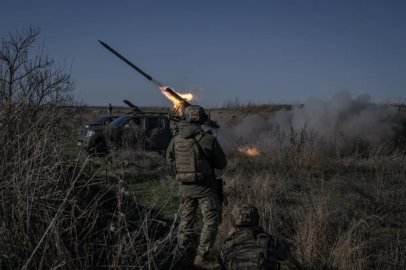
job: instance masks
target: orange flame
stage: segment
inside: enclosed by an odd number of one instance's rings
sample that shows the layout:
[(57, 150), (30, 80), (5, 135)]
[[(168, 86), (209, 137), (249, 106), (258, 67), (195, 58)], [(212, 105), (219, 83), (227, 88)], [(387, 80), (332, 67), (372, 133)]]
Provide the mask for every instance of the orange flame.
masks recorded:
[(249, 146), (250, 147), (242, 147), (238, 148), (238, 152), (239, 151), (245, 154), (250, 156), (254, 156), (259, 155), (260, 152), (259, 151), (257, 148)]
[[(173, 102), (174, 106), (174, 108), (176, 108), (180, 105), (180, 101), (173, 97), (164, 90), (168, 87), (166, 86), (164, 87), (159, 87), (161, 91), (167, 98)], [(185, 94), (181, 94), (177, 92), (172, 89), (175, 92), (181, 97), (187, 101), (189, 101), (193, 99), (193, 95), (190, 93)]]

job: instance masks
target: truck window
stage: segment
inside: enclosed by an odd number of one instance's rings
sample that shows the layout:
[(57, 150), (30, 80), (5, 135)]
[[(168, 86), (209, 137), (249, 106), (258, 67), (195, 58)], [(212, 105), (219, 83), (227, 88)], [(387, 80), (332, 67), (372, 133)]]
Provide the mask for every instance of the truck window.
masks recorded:
[(163, 118), (159, 118), (159, 129), (161, 129), (165, 128), (165, 119)]
[(165, 119), (163, 118), (149, 118), (148, 121), (148, 125), (149, 129), (163, 129), (165, 126)]
[(159, 119), (157, 118), (148, 118), (148, 129), (150, 130), (159, 128)]
[(142, 129), (142, 126), (143, 118), (134, 118), (129, 121), (130, 126), (133, 130), (137, 130)]

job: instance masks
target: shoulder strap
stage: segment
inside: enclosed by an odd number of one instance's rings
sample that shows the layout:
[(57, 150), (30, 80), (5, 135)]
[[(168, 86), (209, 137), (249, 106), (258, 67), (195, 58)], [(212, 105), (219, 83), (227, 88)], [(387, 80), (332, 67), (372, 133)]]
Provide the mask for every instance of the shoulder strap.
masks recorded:
[(268, 245), (270, 240), (270, 236), (266, 233), (258, 233), (257, 236), (257, 241), (258, 245), (262, 248), (264, 252), (264, 256), (267, 261), (268, 257)]
[(212, 169), (212, 173), (214, 177), (215, 178), (216, 178), (214, 170), (214, 165), (213, 167), (212, 161), (209, 157), (209, 156), (205, 151), (200, 144), (200, 140), (205, 136), (205, 134), (204, 132), (200, 132), (195, 138), (193, 138), (195, 143), (197, 146), (199, 150), (199, 152), (201, 152), (211, 167)]
[(200, 132), (199, 134), (195, 136), (195, 139), (198, 141), (200, 141), (202, 137), (203, 139), (204, 135), (204, 132)]
[(200, 132), (198, 135), (193, 138), (194, 142), (197, 146), (198, 147), (200, 152), (201, 152), (206, 159), (206, 160), (210, 162), (209, 156), (207, 154), (201, 146), (200, 143), (200, 141), (204, 136), (205, 135), (204, 132)]
[(173, 148), (175, 148), (176, 142), (179, 141), (180, 137), (180, 135), (178, 134), (174, 137), (174, 141)]

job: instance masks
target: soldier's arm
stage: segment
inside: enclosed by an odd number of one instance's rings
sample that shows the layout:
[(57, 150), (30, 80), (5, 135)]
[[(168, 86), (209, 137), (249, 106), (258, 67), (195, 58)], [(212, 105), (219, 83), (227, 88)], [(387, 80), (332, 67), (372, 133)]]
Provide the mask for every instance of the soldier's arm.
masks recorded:
[(278, 237), (272, 236), (271, 239), (268, 244), (268, 252), (270, 252), (272, 254), (277, 255), (279, 261), (283, 261), (289, 258), (290, 254), (290, 248), (288, 244)]
[(173, 165), (174, 165), (175, 161), (174, 150), (174, 139), (172, 139), (168, 146), (166, 153), (166, 159), (168, 164)]
[(220, 145), (217, 140), (213, 135), (207, 134), (199, 141), (200, 145), (208, 158), (211, 165), (212, 166), (217, 169), (224, 169), (227, 164), (227, 160), (225, 155)]
[(225, 154), (222, 149), (216, 138), (214, 138), (211, 149), (211, 154), (213, 167), (217, 169), (221, 169), (225, 168), (227, 164), (227, 160)]

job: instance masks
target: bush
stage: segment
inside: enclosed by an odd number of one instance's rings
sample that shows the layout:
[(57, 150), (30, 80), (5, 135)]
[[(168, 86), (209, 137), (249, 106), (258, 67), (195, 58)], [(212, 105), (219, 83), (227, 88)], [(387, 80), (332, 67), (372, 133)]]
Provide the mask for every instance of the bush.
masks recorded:
[(133, 196), (125, 191), (123, 176), (119, 176), (117, 188), (100, 184), (96, 185), (84, 169), (88, 161), (74, 152), (67, 152), (63, 143), (71, 133), (69, 124), (77, 108), (68, 109), (73, 105), (73, 83), (71, 77), (46, 56), (41, 49), (33, 58), (29, 58), (29, 53), (40, 30), (31, 28), (26, 31), (18, 31), (14, 34), (10, 34), (8, 42), (3, 40), (0, 52), (0, 77), (1, 81), (0, 96), (0, 143), (1, 147), (0, 174), (0, 269), (94, 269), (98, 267), (113, 269), (125, 266), (132, 269), (159, 268), (172, 256), (170, 247), (173, 239), (169, 224), (157, 220), (157, 214), (138, 205)]

